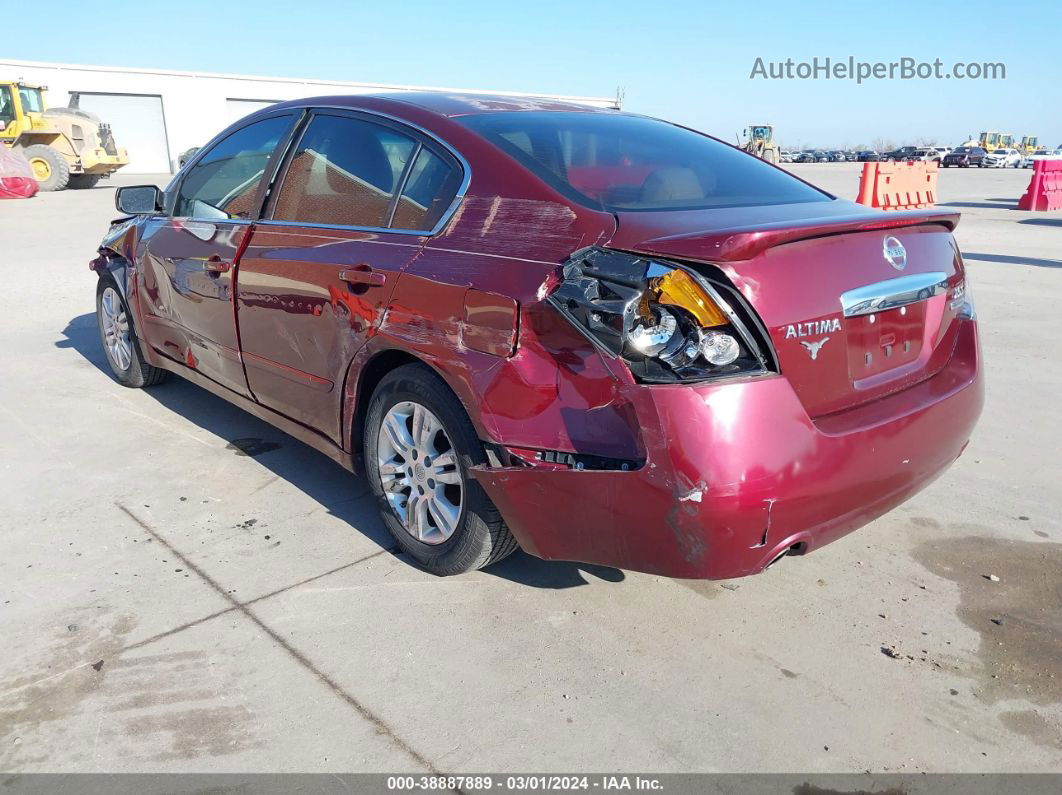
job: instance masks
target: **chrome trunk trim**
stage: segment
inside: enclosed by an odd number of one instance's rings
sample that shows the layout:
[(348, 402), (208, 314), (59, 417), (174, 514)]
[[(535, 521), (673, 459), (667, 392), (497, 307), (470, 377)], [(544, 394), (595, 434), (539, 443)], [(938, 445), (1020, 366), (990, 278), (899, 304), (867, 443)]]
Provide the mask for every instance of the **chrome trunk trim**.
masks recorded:
[(855, 317), (885, 311), (918, 302), (947, 291), (947, 273), (938, 271), (918, 274), (913, 274), (867, 285), (844, 292), (840, 297), (844, 317)]

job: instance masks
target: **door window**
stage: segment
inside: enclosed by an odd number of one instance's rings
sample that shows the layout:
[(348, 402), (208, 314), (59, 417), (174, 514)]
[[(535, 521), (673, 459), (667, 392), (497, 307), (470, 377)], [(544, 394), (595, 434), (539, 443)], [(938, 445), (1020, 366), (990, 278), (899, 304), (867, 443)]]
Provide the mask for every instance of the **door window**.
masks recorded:
[(258, 192), (271, 156), (291, 125), (292, 116), (287, 115), (268, 118), (240, 128), (219, 142), (200, 158), (181, 182), (174, 210), (174, 216), (210, 219), (247, 219), (255, 213)]
[(273, 219), (319, 224), (379, 228), (388, 226), (394, 194), (417, 147), (416, 141), (388, 127), (349, 117), (321, 114), (311, 120), (290, 161), (274, 208)]

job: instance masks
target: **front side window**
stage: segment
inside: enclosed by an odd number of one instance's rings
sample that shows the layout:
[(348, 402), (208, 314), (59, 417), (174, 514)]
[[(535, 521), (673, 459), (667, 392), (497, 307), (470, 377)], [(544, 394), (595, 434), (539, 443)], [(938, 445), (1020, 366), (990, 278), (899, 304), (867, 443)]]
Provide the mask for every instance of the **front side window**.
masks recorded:
[(0, 120), (8, 124), (14, 121), (15, 117), (15, 111), (10, 88), (3, 85), (0, 89)]
[(321, 114), (311, 120), (291, 159), (278, 194), (273, 214), (274, 220), (331, 225), (379, 228), (387, 227), (390, 220), (392, 201), (418, 145), (415, 140), (388, 127), (363, 120), (344, 116)]
[(293, 116), (286, 115), (268, 118), (242, 127), (217, 143), (200, 158), (181, 182), (174, 210), (174, 216), (210, 219), (244, 219), (253, 217), (259, 188), (272, 154), (291, 126)]
[(582, 204), (608, 211), (699, 209), (826, 201), (831, 197), (761, 160), (714, 139), (659, 120), (630, 115), (586, 112), (530, 112), (474, 114), (456, 119), (512, 156), (557, 190)]

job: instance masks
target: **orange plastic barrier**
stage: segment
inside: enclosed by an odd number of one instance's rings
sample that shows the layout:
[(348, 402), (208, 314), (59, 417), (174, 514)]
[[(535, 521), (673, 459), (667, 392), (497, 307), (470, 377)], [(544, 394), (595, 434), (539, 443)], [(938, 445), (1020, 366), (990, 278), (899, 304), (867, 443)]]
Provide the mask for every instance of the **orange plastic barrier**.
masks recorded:
[(1057, 160), (1034, 160), (1032, 177), (1025, 193), (1019, 201), (1018, 208), (1022, 210), (1045, 211), (1062, 209), (1062, 159)]
[(935, 204), (938, 168), (937, 162), (921, 161), (901, 162), (866, 162), (860, 177), (858, 203), (884, 210), (899, 210), (930, 207)]

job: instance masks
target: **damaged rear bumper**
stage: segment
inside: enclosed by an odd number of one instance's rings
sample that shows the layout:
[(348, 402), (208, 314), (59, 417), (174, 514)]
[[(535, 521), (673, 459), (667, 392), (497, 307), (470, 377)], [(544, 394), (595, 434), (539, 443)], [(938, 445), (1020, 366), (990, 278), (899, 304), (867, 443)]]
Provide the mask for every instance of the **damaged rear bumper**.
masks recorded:
[(966, 445), (984, 401), (976, 326), (965, 322), (949, 365), (931, 378), (901, 392), (846, 411), (812, 420), (787, 381), (780, 376), (703, 386), (629, 386), (627, 396), (636, 411), (647, 460), (634, 471), (579, 470), (553, 467), (476, 467), (473, 471), (525, 551), (543, 558), (580, 561), (675, 577), (725, 579), (757, 573), (786, 552), (801, 554), (833, 541), (882, 515), (924, 488), (957, 458)]

